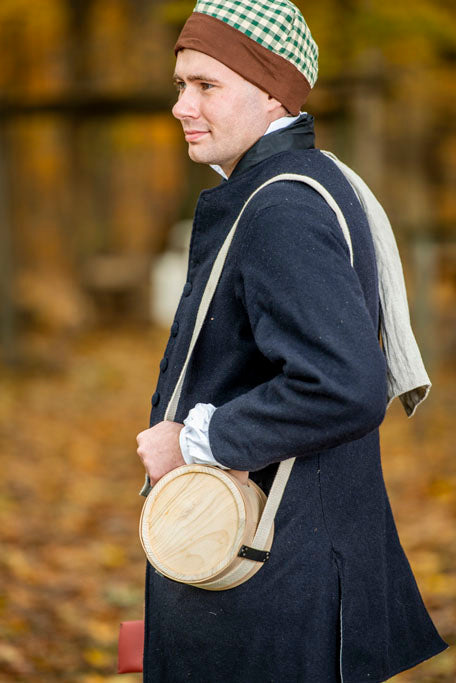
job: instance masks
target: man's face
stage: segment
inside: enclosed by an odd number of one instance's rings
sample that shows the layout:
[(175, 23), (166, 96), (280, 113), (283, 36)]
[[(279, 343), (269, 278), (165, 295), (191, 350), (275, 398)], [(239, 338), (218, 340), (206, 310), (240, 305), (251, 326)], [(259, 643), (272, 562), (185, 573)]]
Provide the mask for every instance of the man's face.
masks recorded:
[(179, 93), (178, 100), (172, 111), (174, 116), (181, 121), (189, 148), (189, 155), (192, 160), (199, 163), (220, 165), (228, 176), (244, 154), (266, 131), (270, 122), (284, 113), (279, 103), (267, 94), (221, 63), (209, 56), (197, 51), (186, 49), (178, 53), (174, 80)]

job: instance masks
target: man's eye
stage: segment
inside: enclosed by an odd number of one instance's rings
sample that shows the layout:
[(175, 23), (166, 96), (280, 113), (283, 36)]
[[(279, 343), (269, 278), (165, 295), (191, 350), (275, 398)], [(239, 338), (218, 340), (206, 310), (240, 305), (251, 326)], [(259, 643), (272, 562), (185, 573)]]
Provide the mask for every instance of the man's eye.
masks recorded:
[(185, 83), (181, 81), (175, 81), (174, 85), (175, 85), (177, 91), (180, 92), (185, 88)]
[(201, 83), (201, 88), (204, 90), (208, 90), (214, 87), (212, 84), (206, 83)]

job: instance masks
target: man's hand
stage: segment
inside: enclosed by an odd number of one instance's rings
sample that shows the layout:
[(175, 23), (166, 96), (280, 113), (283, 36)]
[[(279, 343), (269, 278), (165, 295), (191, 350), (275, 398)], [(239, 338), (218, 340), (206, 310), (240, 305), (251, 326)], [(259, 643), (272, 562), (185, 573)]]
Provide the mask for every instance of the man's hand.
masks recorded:
[(152, 486), (156, 484), (158, 480), (170, 471), (182, 465), (186, 464), (182, 456), (179, 441), (179, 436), (184, 425), (182, 424), (169, 421), (164, 421), (140, 433), (136, 438), (138, 445), (137, 453), (143, 463), (151, 482)]
[[(158, 480), (170, 471), (178, 467), (186, 464), (182, 455), (179, 442), (179, 435), (185, 425), (169, 421), (164, 421), (138, 434), (136, 438), (138, 445), (137, 453), (143, 463), (151, 482), (152, 486), (156, 484)], [(233, 470), (226, 470), (229, 474), (233, 475), (243, 484), (247, 483), (249, 472)]]

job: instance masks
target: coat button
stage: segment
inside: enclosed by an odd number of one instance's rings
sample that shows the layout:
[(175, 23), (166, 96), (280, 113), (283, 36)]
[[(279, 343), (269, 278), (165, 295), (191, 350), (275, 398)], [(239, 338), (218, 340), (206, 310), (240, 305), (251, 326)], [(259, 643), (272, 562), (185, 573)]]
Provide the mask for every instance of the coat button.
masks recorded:
[(160, 369), (162, 373), (166, 372), (166, 371), (168, 367), (168, 358), (165, 357), (161, 360), (160, 365)]
[(172, 337), (176, 337), (179, 331), (179, 324), (176, 320), (176, 322), (174, 322), (171, 328), (171, 333)]
[(159, 403), (160, 399), (160, 395), (159, 392), (156, 392), (152, 397), (151, 402), (153, 407), (156, 407)]
[(187, 297), (191, 294), (192, 290), (192, 284), (191, 282), (187, 282), (184, 287), (183, 291), (183, 295), (186, 297)]

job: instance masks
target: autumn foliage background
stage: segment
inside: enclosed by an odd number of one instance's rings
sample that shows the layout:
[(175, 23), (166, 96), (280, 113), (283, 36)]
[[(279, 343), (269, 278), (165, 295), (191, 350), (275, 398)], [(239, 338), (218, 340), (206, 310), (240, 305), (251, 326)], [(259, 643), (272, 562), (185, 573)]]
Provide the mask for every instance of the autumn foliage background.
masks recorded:
[[(190, 164), (180, 129), (169, 113), (175, 95), (170, 85), (174, 62), (172, 44), (194, 3), (141, 0), (0, 0), (0, 446), (1, 468), (0, 513), (0, 680), (90, 683), (115, 680), (118, 621), (142, 617), (144, 559), (137, 534), (143, 471), (136, 455), (135, 435), (147, 426), (149, 405), (168, 332), (166, 314), (177, 291), (185, 257), (176, 224), (185, 228), (200, 189), (219, 182), (210, 169)], [(306, 107), (316, 118), (317, 146), (332, 150), (365, 178), (389, 212), (403, 257), (414, 325), (434, 386), (429, 399), (409, 421), (397, 403), (389, 409), (382, 431), (384, 473), (399, 531), (425, 601), (442, 636), (451, 644), (456, 639), (456, 471), (454, 446), (456, 307), (456, 16), (454, 0), (321, 0), (313, 3), (298, 2), (321, 49), (321, 77)], [(456, 659), (452, 649), (394, 680), (425, 683), (450, 682), (456, 680)]]

